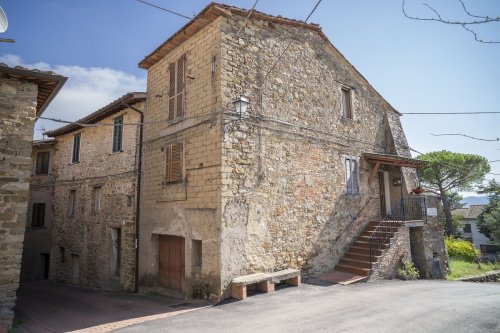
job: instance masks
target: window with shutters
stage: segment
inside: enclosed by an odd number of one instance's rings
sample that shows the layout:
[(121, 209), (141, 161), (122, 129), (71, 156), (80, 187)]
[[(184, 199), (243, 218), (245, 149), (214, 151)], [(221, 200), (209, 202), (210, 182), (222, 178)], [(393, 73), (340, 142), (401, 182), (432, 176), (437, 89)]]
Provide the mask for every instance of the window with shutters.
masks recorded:
[(352, 103), (352, 90), (348, 88), (341, 88), (342, 108), (342, 115), (344, 118), (351, 119), (353, 118)]
[(46, 225), (44, 224), (45, 218), (45, 212), (46, 204), (44, 203), (33, 203), (32, 208), (32, 222), (31, 224), (32, 228), (42, 228)]
[(79, 133), (75, 135), (74, 136), (73, 144), (72, 163), (79, 163), (80, 159), (80, 150), (81, 134)]
[(345, 160), (346, 176), (346, 193), (349, 195), (359, 194), (358, 181), (358, 163), (357, 159), (353, 158), (346, 158)]
[(172, 121), (183, 118), (185, 111), (185, 87), (186, 57), (187, 56), (183, 55), (175, 62), (169, 64), (169, 78), (168, 111), (168, 116), (167, 120)]
[(165, 177), (167, 183), (178, 182), (183, 180), (183, 144), (181, 143), (168, 144), (165, 150), (166, 154), (166, 179)]
[(99, 186), (97, 187), (93, 187), (92, 192), (92, 202), (91, 211), (92, 215), (96, 215), (100, 212), (101, 208), (101, 187)]
[(37, 154), (36, 163), (36, 167), (35, 174), (38, 175), (47, 175), (49, 170), (49, 166), (50, 152), (38, 152)]
[(112, 151), (113, 153), (122, 151), (122, 143), (123, 123), (123, 116), (114, 119), (113, 134), (113, 142)]

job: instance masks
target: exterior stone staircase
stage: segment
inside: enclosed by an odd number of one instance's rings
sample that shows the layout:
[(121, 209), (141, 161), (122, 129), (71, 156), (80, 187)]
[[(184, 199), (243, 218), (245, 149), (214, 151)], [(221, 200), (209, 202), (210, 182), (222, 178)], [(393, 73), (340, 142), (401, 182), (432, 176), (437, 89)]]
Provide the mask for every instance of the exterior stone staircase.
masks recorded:
[[(335, 267), (334, 272), (341, 272), (353, 274), (362, 278), (366, 278), (370, 275), (371, 269), (381, 257), (384, 250), (390, 246), (390, 240), (402, 225), (402, 222), (396, 221), (370, 221), (362, 233), (353, 243), (350, 248)], [(370, 242), (372, 245), (370, 250)], [(362, 280), (358, 278), (356, 281)]]

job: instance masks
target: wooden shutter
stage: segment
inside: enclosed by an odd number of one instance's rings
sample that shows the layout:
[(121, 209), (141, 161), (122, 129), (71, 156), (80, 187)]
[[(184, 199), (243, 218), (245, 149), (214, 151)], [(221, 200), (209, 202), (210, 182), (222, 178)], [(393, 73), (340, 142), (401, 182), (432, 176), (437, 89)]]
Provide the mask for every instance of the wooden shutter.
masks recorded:
[(170, 63), (169, 66), (169, 95), (168, 104), (169, 102), (168, 111), (168, 116), (167, 120), (170, 121), (174, 120), (175, 116), (175, 103), (176, 93), (175, 95), (176, 89), (176, 64), (174, 63)]
[(44, 227), (45, 209), (46, 204), (44, 203), (34, 203), (32, 207), (32, 227), (36, 228), (40, 228)]
[(177, 64), (177, 77), (176, 98), (177, 96), (176, 103), (176, 118), (182, 117), (184, 114), (184, 97), (185, 75), (185, 56), (183, 56), (178, 59)]
[(166, 151), (166, 182), (175, 182), (183, 180), (183, 143), (174, 143), (176, 144), (171, 144), (167, 146)]
[(40, 152), (37, 154), (36, 167), (35, 174), (39, 175), (44, 174), (48, 174), (49, 164), (50, 152)]
[(358, 181), (357, 177), (358, 172), (357, 167), (357, 161), (354, 159), (346, 158), (345, 162), (346, 174), (346, 190), (347, 194), (354, 194), (358, 193)]

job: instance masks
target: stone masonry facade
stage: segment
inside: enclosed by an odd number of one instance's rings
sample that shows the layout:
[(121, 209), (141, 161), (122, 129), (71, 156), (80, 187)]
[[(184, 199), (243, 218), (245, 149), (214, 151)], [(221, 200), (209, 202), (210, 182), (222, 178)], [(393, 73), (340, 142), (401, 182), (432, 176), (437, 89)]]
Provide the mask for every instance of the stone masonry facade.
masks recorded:
[(0, 268), (0, 333), (6, 332), (11, 326), (14, 315), (13, 309), (16, 299), (16, 291), (19, 285), (21, 262), (29, 196), (30, 177), (32, 166), (32, 140), (36, 116), (41, 115), (52, 99), (58, 92), (67, 79), (52, 72), (46, 72), (18, 67), (12, 68), (0, 63)]
[(0, 332), (4, 331), (11, 323), (19, 280), (28, 199), (29, 179), (31, 168), (31, 146), (35, 117), (37, 90), (37, 84), (0, 77), (0, 162), (0, 260), (2, 267), (0, 274)]
[[(299, 268), (305, 276), (331, 270), (370, 220), (381, 218), (378, 181), (367, 182), (373, 166), (362, 158), (365, 153), (389, 154), (412, 157), (397, 113), (326, 38), (317, 25), (307, 24), (300, 28), (298, 22), (255, 12), (246, 22), (247, 11), (224, 5), (212, 4), (139, 64), (148, 71), (148, 103), (146, 117), (147, 126), (145, 130), (144, 173), (141, 207), (139, 283), (142, 289), (165, 293), (170, 289), (161, 279), (177, 269), (184, 282), (176, 291), (192, 297), (202, 286), (204, 297), (228, 297), (230, 280), (237, 276), (259, 272), (271, 272), (288, 268)], [(180, 57), (185, 59), (184, 114), (175, 120), (169, 120), (170, 73)], [(392, 179), (400, 179), (401, 169), (382, 165), (379, 170), (388, 173), (390, 201), (395, 201), (415, 186), (415, 171), (405, 170), (401, 185), (392, 185)], [(165, 174), (167, 146), (181, 141), (183, 161), (182, 181), (170, 184)], [(165, 259), (162, 244), (169, 237), (182, 238), (183, 245), (174, 264)], [(357, 190), (347, 194), (347, 161), (356, 161)], [(251, 100), (248, 112), (242, 117), (234, 112), (233, 101), (243, 94)], [(347, 91), (352, 101), (352, 115), (343, 114), (342, 100)], [(201, 267), (193, 266), (195, 242), (201, 242)], [(271, 73), (269, 70), (294, 36), (297, 38)]]
[[(140, 114), (134, 110), (124, 107), (95, 122), (91, 121), (95, 126), (65, 130), (61, 129), (47, 133), (57, 141), (52, 165), (54, 184), (51, 212), (52, 216), (52, 231), (50, 279), (60, 283), (95, 289), (133, 291), (135, 287), (136, 235), (136, 192), (139, 146)], [(123, 118), (122, 146), (120, 151), (112, 152), (114, 131), (113, 120), (119, 117)], [(80, 154), (78, 162), (72, 162), (75, 135), (80, 136)], [(140, 110), (145, 108), (144, 98), (132, 106)]]
[[(27, 217), (26, 222), (25, 237), (20, 278), (22, 282), (47, 279), (49, 274), (50, 266), (52, 214), (52, 200), (54, 193), (54, 179), (52, 171), (52, 162), (54, 154), (55, 140), (42, 140), (33, 142), (30, 186)], [(37, 169), (37, 162), (46, 154), (48, 154), (47, 174), (44, 170)], [(35, 205), (43, 205), (43, 217), (38, 216), (34, 216)]]

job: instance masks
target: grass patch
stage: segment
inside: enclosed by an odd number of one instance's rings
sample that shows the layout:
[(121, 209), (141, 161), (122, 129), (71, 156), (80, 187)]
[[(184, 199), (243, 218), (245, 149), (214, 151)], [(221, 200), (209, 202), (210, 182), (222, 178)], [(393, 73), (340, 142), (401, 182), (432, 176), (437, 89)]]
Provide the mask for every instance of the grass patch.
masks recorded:
[(458, 259), (450, 258), (449, 264), (451, 272), (447, 277), (448, 280), (455, 280), (462, 277), (474, 275), (478, 275), (483, 274), (487, 272), (496, 270), (500, 270), (500, 263), (481, 263), (479, 269), (477, 263), (473, 262), (466, 261)]

